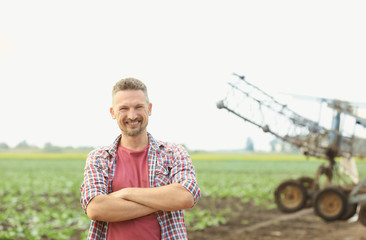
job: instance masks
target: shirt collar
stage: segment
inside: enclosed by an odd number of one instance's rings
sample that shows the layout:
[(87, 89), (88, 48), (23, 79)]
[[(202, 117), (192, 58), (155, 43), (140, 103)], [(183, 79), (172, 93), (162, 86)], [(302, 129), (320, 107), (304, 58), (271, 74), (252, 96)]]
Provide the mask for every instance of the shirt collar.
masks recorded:
[(149, 143), (153, 150), (158, 151), (164, 148), (164, 144), (159, 141), (158, 142), (155, 138), (154, 139), (150, 133), (148, 133), (149, 141)]
[[(155, 151), (157, 152), (165, 148), (164, 144), (161, 142), (152, 137), (153, 136), (149, 133), (147, 133), (148, 135), (150, 147)], [(119, 143), (122, 137), (121, 133), (107, 149), (106, 149), (111, 155), (115, 157), (116, 155)]]

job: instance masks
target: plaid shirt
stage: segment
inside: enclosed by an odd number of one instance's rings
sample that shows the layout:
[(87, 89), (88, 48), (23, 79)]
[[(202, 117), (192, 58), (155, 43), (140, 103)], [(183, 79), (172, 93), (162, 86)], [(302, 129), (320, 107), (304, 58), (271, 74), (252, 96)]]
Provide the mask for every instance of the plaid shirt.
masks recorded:
[[(189, 155), (183, 147), (179, 145), (160, 141), (155, 139), (148, 133), (150, 145), (148, 155), (149, 183), (151, 187), (158, 187), (173, 183), (178, 183), (185, 187), (193, 196), (196, 204), (200, 196), (200, 190), (197, 184), (195, 172)], [(84, 171), (84, 180), (81, 186), (81, 204), (85, 212), (88, 204), (95, 197), (102, 194), (107, 194), (112, 192), (112, 182), (115, 170), (117, 154), (117, 150), (121, 135), (110, 146), (97, 149), (89, 153)], [(162, 211), (156, 212), (157, 218), (161, 228), (161, 240), (170, 240), (187, 239), (187, 234), (182, 210), (176, 211)], [(88, 236), (88, 239), (106, 239), (107, 235), (108, 223), (106, 222), (92, 220)]]

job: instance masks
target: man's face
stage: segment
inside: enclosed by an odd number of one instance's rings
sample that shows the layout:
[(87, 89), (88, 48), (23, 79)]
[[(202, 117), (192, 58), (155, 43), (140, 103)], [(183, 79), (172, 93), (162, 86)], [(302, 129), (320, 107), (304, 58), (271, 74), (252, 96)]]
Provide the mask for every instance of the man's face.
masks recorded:
[(148, 122), (148, 118), (151, 114), (152, 104), (147, 102), (143, 91), (139, 90), (124, 90), (116, 93), (113, 99), (113, 105), (110, 109), (110, 112), (113, 119), (116, 119), (120, 129), (121, 129), (122, 133), (128, 136), (137, 136), (143, 132), (145, 133)]

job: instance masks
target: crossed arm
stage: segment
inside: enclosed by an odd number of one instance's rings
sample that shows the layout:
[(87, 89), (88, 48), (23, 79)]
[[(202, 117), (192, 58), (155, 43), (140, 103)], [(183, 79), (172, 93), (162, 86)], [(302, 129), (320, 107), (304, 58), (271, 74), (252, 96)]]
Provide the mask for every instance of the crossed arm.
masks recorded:
[(123, 221), (132, 219), (147, 215), (160, 210), (167, 211), (174, 211), (193, 207), (194, 203), (193, 195), (184, 187), (178, 183), (174, 183), (165, 186), (152, 188), (125, 188), (107, 195), (98, 195), (91, 200), (87, 207), (87, 214), (90, 219), (94, 220), (110, 222)]

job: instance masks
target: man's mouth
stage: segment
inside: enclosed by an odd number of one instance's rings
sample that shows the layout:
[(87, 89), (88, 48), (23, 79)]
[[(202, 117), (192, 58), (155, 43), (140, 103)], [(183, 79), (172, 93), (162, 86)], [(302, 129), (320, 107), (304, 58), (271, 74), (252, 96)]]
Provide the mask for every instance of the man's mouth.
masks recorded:
[(141, 122), (137, 120), (138, 121), (132, 121), (126, 122), (126, 125), (128, 126), (135, 127), (136, 126)]

